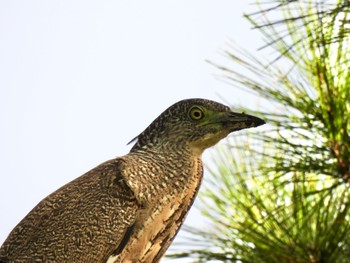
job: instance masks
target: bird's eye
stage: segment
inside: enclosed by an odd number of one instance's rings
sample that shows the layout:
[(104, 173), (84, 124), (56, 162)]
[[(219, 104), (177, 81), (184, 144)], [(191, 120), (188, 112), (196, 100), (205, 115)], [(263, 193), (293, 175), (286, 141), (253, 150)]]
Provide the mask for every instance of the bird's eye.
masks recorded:
[(204, 113), (203, 110), (198, 107), (192, 107), (190, 110), (189, 114), (191, 119), (195, 120), (199, 120), (203, 118), (204, 117)]

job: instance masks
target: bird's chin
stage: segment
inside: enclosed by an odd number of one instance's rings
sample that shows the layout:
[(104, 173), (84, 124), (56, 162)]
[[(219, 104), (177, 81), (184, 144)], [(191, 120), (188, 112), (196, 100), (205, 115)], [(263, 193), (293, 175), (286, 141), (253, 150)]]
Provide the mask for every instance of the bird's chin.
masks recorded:
[(201, 140), (194, 142), (192, 146), (193, 146), (194, 149), (198, 149), (196, 151), (201, 153), (206, 149), (211, 147), (218, 143), (221, 139), (225, 138), (230, 132), (227, 130), (221, 130), (221, 131), (214, 133), (209, 133), (205, 135), (201, 138)]

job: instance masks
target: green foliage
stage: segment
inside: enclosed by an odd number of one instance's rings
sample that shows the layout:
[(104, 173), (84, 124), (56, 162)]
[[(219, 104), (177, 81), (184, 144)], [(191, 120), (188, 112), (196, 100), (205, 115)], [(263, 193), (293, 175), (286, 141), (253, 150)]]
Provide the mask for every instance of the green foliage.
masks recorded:
[[(228, 51), (227, 55), (231, 61), (242, 66), (242, 70), (233, 70), (228, 67), (220, 67), (224, 73), (224, 78), (235, 86), (254, 93), (266, 102), (263, 110), (245, 110), (263, 118), (267, 121), (266, 127), (257, 129), (250, 138), (237, 138), (227, 146), (223, 146), (213, 156), (216, 169), (209, 167), (211, 178), (205, 185), (201, 197), (203, 214), (211, 220), (211, 230), (187, 229), (192, 235), (189, 241), (197, 244), (198, 248), (172, 256), (177, 257), (192, 257), (195, 261), (204, 262), (215, 260), (222, 262), (308, 262), (312, 263), (325, 262), (350, 262), (350, 193), (349, 189), (350, 177), (350, 40), (345, 32), (349, 32), (348, 1), (341, 1), (333, 6), (328, 6), (328, 11), (321, 5), (302, 4), (298, 1), (288, 1), (293, 3), (279, 6), (284, 18), (278, 22), (269, 20), (269, 12), (260, 12), (259, 21), (253, 19), (256, 14), (247, 17), (267, 39), (266, 43), (276, 49), (281, 56), (267, 65), (249, 54), (237, 48)], [(284, 29), (283, 33), (276, 28), (282, 25)], [(248, 70), (248, 74), (242, 74), (243, 70)]]

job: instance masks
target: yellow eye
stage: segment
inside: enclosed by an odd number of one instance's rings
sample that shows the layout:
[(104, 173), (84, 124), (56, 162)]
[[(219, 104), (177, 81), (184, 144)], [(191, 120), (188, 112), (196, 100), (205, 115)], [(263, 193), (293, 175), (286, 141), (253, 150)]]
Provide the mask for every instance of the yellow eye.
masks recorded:
[(195, 120), (199, 120), (203, 118), (204, 117), (204, 113), (203, 110), (198, 107), (192, 107), (190, 110), (189, 114), (191, 119)]

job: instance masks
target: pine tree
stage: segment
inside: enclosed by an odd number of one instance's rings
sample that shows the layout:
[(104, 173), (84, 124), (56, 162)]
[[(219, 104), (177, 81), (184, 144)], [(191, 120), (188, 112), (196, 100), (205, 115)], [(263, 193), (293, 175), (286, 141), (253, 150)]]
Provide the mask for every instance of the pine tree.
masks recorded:
[(238, 48), (229, 49), (226, 54), (231, 61), (242, 65), (242, 70), (233, 70), (228, 66), (218, 65), (225, 80), (262, 98), (258, 110), (246, 109), (247, 113), (252, 113), (265, 119), (268, 124), (249, 137), (231, 139), (230, 145), (222, 145), (212, 158), (219, 169), (209, 168), (210, 177), (202, 189), (202, 213), (212, 222), (209, 229), (187, 229), (192, 235), (188, 241), (193, 249), (172, 255), (174, 257), (191, 257), (196, 262), (262, 262), (270, 263), (291, 262), (295, 263), (350, 262), (350, 74), (350, 37), (349, 0), (330, 4), (325, 1), (273, 1), (268, 7), (261, 4), (258, 12), (246, 16), (265, 38), (267, 47), (274, 49), (278, 53), (274, 58), (264, 61)]

